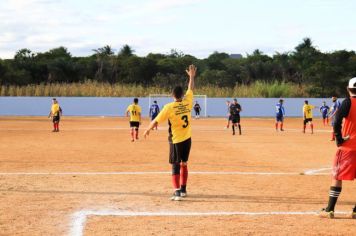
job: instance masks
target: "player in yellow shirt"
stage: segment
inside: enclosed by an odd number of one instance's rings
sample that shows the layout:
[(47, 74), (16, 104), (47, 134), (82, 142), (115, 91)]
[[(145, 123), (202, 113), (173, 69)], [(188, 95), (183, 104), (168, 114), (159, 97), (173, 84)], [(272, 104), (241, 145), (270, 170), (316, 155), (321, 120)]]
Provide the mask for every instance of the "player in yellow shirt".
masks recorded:
[(189, 77), (188, 89), (184, 95), (183, 89), (180, 85), (174, 88), (172, 94), (174, 101), (165, 105), (158, 115), (150, 124), (144, 133), (145, 138), (149, 135), (150, 131), (158, 124), (168, 120), (169, 128), (169, 145), (170, 149), (169, 158), (169, 162), (172, 166), (172, 180), (174, 191), (174, 193), (171, 200), (180, 200), (188, 195), (186, 189), (188, 174), (188, 169), (187, 164), (191, 147), (191, 113), (193, 106), (193, 97), (194, 81), (197, 69), (194, 65), (190, 65), (186, 71)]
[(303, 107), (303, 115), (304, 119), (303, 124), (304, 124), (303, 129), (303, 133), (305, 133), (306, 127), (306, 126), (309, 122), (311, 128), (311, 132), (313, 135), (313, 122), (312, 124), (313, 116), (313, 109), (318, 108), (312, 105), (309, 105), (308, 100), (305, 100), (305, 103)]
[(139, 127), (141, 123), (141, 108), (138, 104), (138, 98), (134, 98), (134, 100), (133, 104), (129, 105), (126, 110), (126, 116), (129, 116), (130, 118), (131, 137), (132, 138), (131, 141), (134, 142), (136, 138), (137, 141), (138, 139), (138, 137)]
[(59, 132), (59, 126), (60, 118), (62, 115), (62, 110), (57, 101), (56, 98), (53, 98), (52, 100), (52, 104), (50, 112), (48, 116), (48, 118), (52, 118), (54, 130), (53, 128), (52, 132)]

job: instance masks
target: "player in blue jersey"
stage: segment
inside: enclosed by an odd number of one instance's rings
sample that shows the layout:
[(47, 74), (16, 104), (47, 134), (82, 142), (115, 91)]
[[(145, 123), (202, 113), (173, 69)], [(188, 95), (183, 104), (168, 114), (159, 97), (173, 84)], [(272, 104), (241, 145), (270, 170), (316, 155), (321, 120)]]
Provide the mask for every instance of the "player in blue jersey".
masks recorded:
[[(333, 104), (330, 112), (330, 115), (332, 127), (334, 126), (335, 120), (335, 116), (341, 105), (342, 104), (338, 101), (337, 97), (333, 96), (332, 99)], [(332, 132), (332, 137), (330, 141), (335, 141), (335, 135), (333, 131)]]
[(276, 105), (276, 120), (275, 127), (277, 132), (278, 130), (278, 123), (280, 123), (280, 131), (284, 131), (283, 127), (283, 123), (285, 114), (285, 110), (283, 104), (284, 100), (282, 99), (280, 99), (278, 103)]
[[(160, 109), (157, 103), (157, 101), (154, 101), (150, 108), (149, 117), (150, 115), (152, 121), (153, 120), (156, 118), (160, 111)], [(155, 125), (157, 126), (153, 127), (157, 130), (158, 128), (158, 124)]]
[(324, 127), (325, 126), (329, 124), (329, 115), (330, 107), (326, 105), (326, 103), (327, 102), (323, 101), (322, 106), (320, 108), (320, 112), (322, 115)]

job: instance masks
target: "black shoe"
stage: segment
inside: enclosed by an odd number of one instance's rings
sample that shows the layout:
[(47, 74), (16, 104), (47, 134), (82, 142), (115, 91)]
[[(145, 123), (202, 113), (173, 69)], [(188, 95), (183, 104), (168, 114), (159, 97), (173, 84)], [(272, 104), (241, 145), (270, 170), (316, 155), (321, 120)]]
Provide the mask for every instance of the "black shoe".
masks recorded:
[(169, 198), (173, 201), (178, 201), (182, 200), (181, 191), (180, 190), (176, 190), (173, 194), (171, 198)]
[(181, 193), (180, 193), (182, 198), (188, 197), (187, 196), (187, 191), (182, 191), (181, 189)]

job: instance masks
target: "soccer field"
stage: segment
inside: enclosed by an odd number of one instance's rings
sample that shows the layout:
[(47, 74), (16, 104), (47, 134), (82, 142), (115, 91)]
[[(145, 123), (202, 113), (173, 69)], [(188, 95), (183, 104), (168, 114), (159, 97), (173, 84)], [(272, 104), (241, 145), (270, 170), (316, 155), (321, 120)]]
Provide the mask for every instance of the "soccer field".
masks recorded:
[[(171, 185), (171, 170), (168, 160), (167, 126), (161, 126), (158, 131), (152, 131), (148, 140), (143, 140), (141, 127), (139, 141), (131, 144), (127, 118), (115, 118), (62, 117), (60, 133), (51, 133), (52, 121), (42, 117), (0, 117), (0, 235), (68, 235), (72, 236), (87, 235), (237, 235), (241, 234), (274, 235), (292, 234), (297, 235), (352, 235), (355, 231), (355, 221), (348, 217), (356, 201), (356, 189), (353, 182), (345, 182), (336, 210), (336, 219), (319, 219), (315, 213), (327, 204), (332, 160), (336, 150), (334, 142), (329, 142), (331, 127), (324, 127), (321, 120), (314, 120), (315, 132), (312, 136), (309, 129), (303, 135), (301, 119), (290, 118), (285, 121), (285, 132), (275, 132), (273, 119), (241, 118), (243, 136), (231, 136), (231, 130), (223, 130), (227, 120), (222, 118), (192, 120), (192, 148), (189, 162), (188, 197), (179, 203), (168, 200), (173, 191)], [(148, 125), (148, 120), (144, 120), (143, 129)]]

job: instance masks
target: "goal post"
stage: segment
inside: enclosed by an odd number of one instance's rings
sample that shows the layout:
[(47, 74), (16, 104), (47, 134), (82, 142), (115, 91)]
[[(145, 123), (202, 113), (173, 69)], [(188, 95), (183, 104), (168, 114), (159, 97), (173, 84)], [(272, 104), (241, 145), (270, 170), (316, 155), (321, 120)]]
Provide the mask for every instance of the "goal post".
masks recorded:
[[(150, 108), (154, 101), (157, 101), (157, 103), (159, 106), (161, 110), (165, 104), (172, 102), (172, 95), (168, 94), (151, 94), (149, 95), (148, 104), (148, 112)], [(201, 108), (201, 116), (206, 117), (208, 116), (207, 109), (207, 95), (194, 95), (193, 98), (193, 107), (196, 101), (197, 102), (198, 102)], [(192, 112), (194, 111), (193, 109)]]

